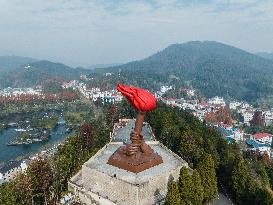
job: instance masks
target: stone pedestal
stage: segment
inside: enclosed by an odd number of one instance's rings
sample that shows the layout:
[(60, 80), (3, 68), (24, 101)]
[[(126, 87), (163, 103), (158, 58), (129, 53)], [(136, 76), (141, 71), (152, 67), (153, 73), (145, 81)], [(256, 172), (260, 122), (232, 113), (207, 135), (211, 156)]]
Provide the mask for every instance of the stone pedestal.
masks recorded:
[(137, 152), (134, 156), (130, 156), (126, 155), (127, 147), (130, 145), (125, 145), (127, 146), (122, 146), (114, 152), (112, 156), (111, 155), (107, 163), (113, 166), (130, 171), (131, 172), (138, 173), (150, 168), (158, 165), (162, 163), (163, 162), (162, 157), (157, 154), (154, 150), (151, 149), (151, 152), (146, 154), (147, 153), (144, 153), (139, 150)]
[(107, 163), (110, 156), (123, 145), (120, 143), (109, 143), (85, 163), (79, 173), (72, 177), (68, 184), (69, 190), (79, 197), (80, 201), (88, 205), (96, 204), (109, 205), (117, 204), (120, 205), (136, 205), (159, 204), (163, 202), (166, 194), (168, 181), (172, 178), (177, 181), (182, 166), (188, 167), (187, 163), (160, 143), (155, 141), (146, 143), (162, 158), (163, 163), (162, 163), (140, 172), (136, 173), (124, 170)]

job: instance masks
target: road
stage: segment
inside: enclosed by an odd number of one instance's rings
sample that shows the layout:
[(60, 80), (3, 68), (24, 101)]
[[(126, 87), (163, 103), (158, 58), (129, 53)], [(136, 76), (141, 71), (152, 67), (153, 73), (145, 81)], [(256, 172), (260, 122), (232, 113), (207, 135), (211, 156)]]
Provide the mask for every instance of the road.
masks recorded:
[(225, 189), (221, 183), (219, 181), (218, 183), (219, 187), (218, 188), (219, 194), (218, 198), (213, 201), (212, 204), (213, 205), (231, 205), (233, 204)]
[(210, 205), (232, 205), (233, 204), (223, 193), (219, 193), (219, 194), (218, 198)]

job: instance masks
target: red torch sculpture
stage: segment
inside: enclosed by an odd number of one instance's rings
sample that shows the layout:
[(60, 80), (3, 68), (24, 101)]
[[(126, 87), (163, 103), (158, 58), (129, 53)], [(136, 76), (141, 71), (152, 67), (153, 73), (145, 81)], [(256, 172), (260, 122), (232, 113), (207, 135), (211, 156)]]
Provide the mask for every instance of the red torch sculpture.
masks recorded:
[(146, 144), (143, 137), (141, 133), (146, 112), (156, 109), (156, 98), (149, 92), (143, 89), (118, 84), (117, 90), (122, 93), (123, 96), (125, 96), (132, 106), (137, 110), (137, 114), (136, 119), (134, 130), (130, 135), (131, 143), (121, 147), (108, 159), (108, 164), (127, 170), (132, 172), (137, 173), (149, 168), (157, 165), (163, 162), (161, 156), (154, 152), (149, 145)]

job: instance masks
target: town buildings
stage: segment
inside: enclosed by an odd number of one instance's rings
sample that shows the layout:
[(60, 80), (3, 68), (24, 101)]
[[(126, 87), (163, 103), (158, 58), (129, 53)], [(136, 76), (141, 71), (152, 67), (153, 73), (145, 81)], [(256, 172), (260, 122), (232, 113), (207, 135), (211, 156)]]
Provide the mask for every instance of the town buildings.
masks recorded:
[[(243, 126), (250, 126), (250, 123), (253, 119), (255, 112), (261, 112), (263, 117), (264, 122), (264, 126), (268, 126), (273, 124), (273, 110), (263, 110), (256, 108), (254, 108), (249, 104), (245, 102), (240, 102), (234, 101), (227, 104), (222, 97), (215, 96), (217, 97), (212, 98), (207, 101), (198, 102), (197, 100), (192, 100), (169, 98), (158, 98), (164, 103), (170, 106), (178, 107), (181, 109), (187, 110), (193, 113), (199, 120), (203, 122), (207, 113), (215, 112), (224, 107), (228, 105), (230, 110), (237, 113), (240, 117), (239, 121), (234, 121), (234, 124)], [(255, 135), (247, 134), (241, 129), (233, 125), (227, 125), (223, 122), (219, 122), (214, 125), (222, 134), (227, 140), (230, 143), (234, 142), (239, 143), (244, 143), (247, 145), (247, 149), (260, 152), (261, 153), (267, 153), (271, 157), (273, 157), (272, 146), (272, 135), (267, 133), (258, 133)]]
[(7, 163), (2, 167), (0, 169), (0, 184), (1, 184), (8, 181), (15, 179), (15, 178), (19, 173), (23, 173), (27, 169), (28, 165), (27, 166), (27, 161), (12, 161)]
[(268, 126), (273, 125), (273, 111), (271, 110), (267, 111), (264, 112), (264, 116), (265, 126)]
[(272, 143), (272, 135), (268, 133), (258, 133), (253, 135), (253, 139), (260, 143), (263, 143), (271, 145)]
[(252, 120), (254, 115), (254, 111), (250, 110), (245, 110), (247, 111), (242, 112), (243, 119), (243, 123), (248, 124), (246, 125), (250, 125), (250, 121)]
[(224, 107), (226, 104), (223, 98), (224, 97), (220, 97), (216, 96), (214, 97), (209, 99), (208, 102), (210, 104), (215, 105), (219, 105)]
[(0, 90), (0, 96), (5, 97), (14, 97), (22, 95), (42, 95), (42, 91), (41, 89), (27, 88), (11, 88), (10, 87)]
[(98, 87), (87, 88), (87, 85), (84, 83), (74, 80), (69, 82), (63, 83), (62, 87), (65, 88), (71, 88), (75, 90), (77, 90), (86, 98), (94, 102), (101, 100), (103, 104), (104, 103), (113, 103), (120, 102), (123, 98), (121, 94), (115, 90), (111, 90), (103, 91)]

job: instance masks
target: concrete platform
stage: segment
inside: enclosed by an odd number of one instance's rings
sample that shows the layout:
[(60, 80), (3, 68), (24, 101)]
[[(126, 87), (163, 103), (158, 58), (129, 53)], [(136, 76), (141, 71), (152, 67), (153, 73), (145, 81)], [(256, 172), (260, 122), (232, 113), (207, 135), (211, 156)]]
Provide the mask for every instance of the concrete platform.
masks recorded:
[[(111, 141), (112, 142), (122, 142), (129, 143), (130, 141), (130, 134), (133, 130), (134, 124), (135, 124), (135, 120), (134, 119), (130, 119), (126, 122), (126, 126), (121, 128), (118, 128), (114, 129), (113, 134)], [(149, 124), (148, 123), (144, 123), (141, 134), (143, 135), (145, 141), (155, 141), (155, 137), (153, 133)], [(117, 127), (117, 125), (114, 126)]]
[(163, 163), (151, 168), (136, 174), (107, 164), (108, 158), (123, 144), (118, 142), (109, 143), (83, 165), (81, 171), (71, 178), (68, 184), (69, 190), (79, 197), (82, 202), (88, 205), (95, 204), (101, 204), (136, 205), (159, 204), (164, 201), (165, 196), (167, 192), (167, 184), (170, 178), (178, 179), (180, 170), (183, 166), (188, 167), (187, 163), (160, 143), (156, 141), (147, 142), (155, 152), (157, 152), (162, 157)]
[(68, 189), (72, 192), (79, 198), (81, 202), (90, 205), (96, 204), (97, 205), (137, 205), (160, 204), (164, 202), (164, 199), (167, 192), (167, 185), (170, 178), (178, 180), (180, 170), (183, 166), (188, 167), (188, 164), (182, 159), (156, 140), (149, 124), (145, 123), (142, 130), (142, 133), (147, 144), (150, 145), (153, 150), (162, 157), (163, 163), (145, 170), (141, 172), (137, 173), (130, 172), (111, 165), (107, 164), (109, 157), (125, 142), (130, 142), (130, 134), (134, 125), (134, 119), (129, 119), (125, 120), (122, 120), (122, 123), (115, 124), (111, 137), (110, 142), (100, 150), (83, 165), (81, 170), (68, 182)]

